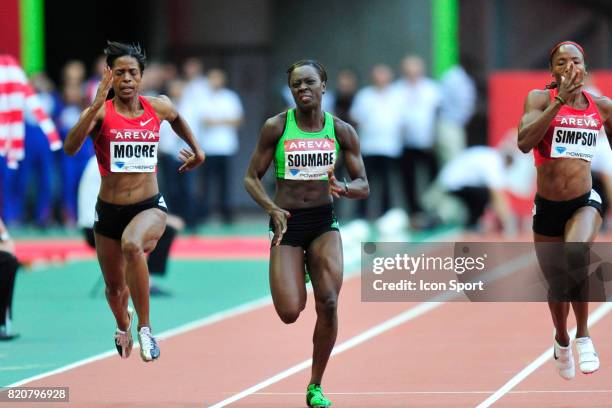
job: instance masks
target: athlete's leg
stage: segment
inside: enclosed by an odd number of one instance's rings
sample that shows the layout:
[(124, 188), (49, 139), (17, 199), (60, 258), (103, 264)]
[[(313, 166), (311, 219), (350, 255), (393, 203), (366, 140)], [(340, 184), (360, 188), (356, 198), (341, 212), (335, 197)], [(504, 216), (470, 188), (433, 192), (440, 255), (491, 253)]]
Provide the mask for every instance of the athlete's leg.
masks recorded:
[(338, 296), (342, 285), (343, 273), (343, 256), (341, 238), (339, 231), (328, 231), (317, 238), (312, 242), (307, 251), (309, 267), (312, 282), (316, 305), (317, 319), (313, 337), (313, 363), (310, 384), (320, 384), (330, 355), (336, 340), (338, 328), (337, 310)]
[(558, 243), (560, 249), (562, 248), (563, 236), (553, 237), (534, 233), (534, 241), (539, 264), (547, 280), (550, 287), (550, 294), (548, 303), (556, 333), (556, 340), (562, 346), (568, 346), (570, 341), (569, 334), (567, 330), (567, 318), (569, 311), (569, 302), (557, 300), (564, 288), (559, 281), (561, 272), (554, 268), (557, 251), (554, 243)]
[(125, 262), (121, 248), (120, 242), (104, 236), (95, 232), (95, 246), (99, 263), (103, 274), (106, 287), (105, 293), (109, 305), (117, 323), (117, 327), (123, 331), (127, 330), (129, 323), (129, 317), (127, 311), (129, 295), (129, 290), (126, 284), (125, 273)]
[(269, 276), (271, 292), (275, 308), (278, 315), (283, 322), (287, 324), (295, 322), (306, 305), (306, 296), (304, 262), (304, 250), (300, 247), (285, 245), (271, 246), (270, 257)]
[(121, 247), (126, 263), (126, 279), (129, 287), (132, 300), (138, 316), (138, 329), (144, 326), (150, 327), (149, 314), (149, 274), (147, 263), (146, 253), (151, 252), (155, 247), (165, 228), (166, 213), (157, 208), (151, 208), (141, 212), (133, 218), (125, 229), (122, 236), (121, 243)]
[[(602, 219), (597, 209), (590, 207), (582, 207), (574, 214), (566, 224), (565, 233), (565, 241), (572, 243), (583, 243), (587, 244), (593, 242), (602, 224)], [(568, 265), (571, 270), (575, 270), (582, 267), (586, 268), (589, 263), (588, 258), (588, 246), (574, 245), (570, 244), (568, 247)], [(577, 330), (576, 337), (589, 337), (588, 324), (588, 302), (573, 301), (572, 306), (577, 322)], [(586, 275), (583, 280), (586, 284)]]

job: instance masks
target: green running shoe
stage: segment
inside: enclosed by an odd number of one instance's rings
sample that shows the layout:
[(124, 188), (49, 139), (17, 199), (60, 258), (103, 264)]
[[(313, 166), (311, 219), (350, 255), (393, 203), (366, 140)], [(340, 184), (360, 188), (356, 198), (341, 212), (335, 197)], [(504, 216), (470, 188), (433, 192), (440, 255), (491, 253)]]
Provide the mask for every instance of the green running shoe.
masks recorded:
[(317, 384), (310, 384), (307, 389), (306, 398), (306, 402), (309, 407), (317, 408), (318, 407), (332, 407), (332, 402), (323, 395), (321, 386)]

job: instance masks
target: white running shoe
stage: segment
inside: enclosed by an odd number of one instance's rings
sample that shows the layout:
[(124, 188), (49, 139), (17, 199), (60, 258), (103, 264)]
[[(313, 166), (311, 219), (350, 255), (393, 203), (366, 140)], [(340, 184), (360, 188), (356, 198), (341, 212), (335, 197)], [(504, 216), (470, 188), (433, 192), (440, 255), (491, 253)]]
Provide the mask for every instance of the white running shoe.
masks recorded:
[(133, 320), (133, 316), (134, 310), (128, 305), (128, 310), (129, 322), (127, 330), (123, 331), (117, 328), (114, 335), (115, 345), (119, 354), (121, 358), (125, 359), (129, 357), (133, 346), (133, 340), (131, 332), (131, 325)]
[(160, 350), (157, 344), (156, 339), (152, 336), (151, 332), (150, 327), (142, 326), (138, 333), (138, 337), (140, 345), (140, 353), (143, 361), (147, 362), (152, 361), (156, 359), (160, 356)]
[(561, 377), (567, 380), (571, 380), (575, 375), (575, 367), (574, 360), (572, 352), (571, 343), (567, 347), (563, 347), (559, 345), (555, 337), (554, 342), (554, 356), (555, 360), (556, 368), (558, 372)]
[(595, 351), (593, 343), (590, 337), (581, 337), (575, 339), (575, 345), (579, 360), (579, 366), (582, 373), (586, 374), (590, 374), (598, 370), (600, 366), (600, 364), (597, 352)]

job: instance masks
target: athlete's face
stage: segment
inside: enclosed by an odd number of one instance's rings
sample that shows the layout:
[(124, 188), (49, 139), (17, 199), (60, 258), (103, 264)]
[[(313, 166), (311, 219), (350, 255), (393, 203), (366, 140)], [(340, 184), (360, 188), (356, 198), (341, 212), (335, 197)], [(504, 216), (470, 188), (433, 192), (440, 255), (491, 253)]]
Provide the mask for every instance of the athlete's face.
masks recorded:
[(561, 76), (563, 76), (567, 79), (571, 73), (572, 68), (576, 71), (576, 82), (579, 83), (583, 82), (586, 71), (583, 55), (577, 47), (571, 44), (566, 44), (561, 46), (560, 46), (553, 56), (551, 63), (551, 70), (556, 82), (559, 84), (561, 80)]
[(305, 65), (295, 68), (292, 72), (289, 81), (289, 85), (296, 105), (301, 108), (310, 108), (321, 105), (322, 94), (325, 93), (326, 83), (321, 81), (318, 71), (313, 67), (309, 65)]
[(112, 67), (113, 77), (113, 89), (116, 95), (122, 98), (131, 98), (136, 96), (142, 79), (142, 73), (138, 62), (134, 57), (128, 56), (123, 56), (115, 60)]

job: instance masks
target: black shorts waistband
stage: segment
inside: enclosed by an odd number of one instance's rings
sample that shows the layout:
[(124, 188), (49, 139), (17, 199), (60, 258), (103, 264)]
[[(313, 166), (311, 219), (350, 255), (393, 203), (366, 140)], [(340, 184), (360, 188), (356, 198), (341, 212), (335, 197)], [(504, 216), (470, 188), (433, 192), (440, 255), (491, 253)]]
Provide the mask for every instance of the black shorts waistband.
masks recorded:
[(540, 204), (552, 206), (556, 205), (563, 206), (572, 206), (587, 202), (591, 194), (591, 189), (584, 194), (572, 199), (559, 201), (549, 200), (542, 197), (536, 193), (534, 201), (536, 204)]
[(126, 207), (134, 207), (145, 206), (153, 204), (157, 204), (159, 200), (162, 195), (161, 193), (157, 193), (157, 194), (143, 200), (135, 203), (125, 204), (119, 204), (109, 203), (103, 200), (98, 197), (97, 201), (106, 208), (112, 210), (119, 210)]

